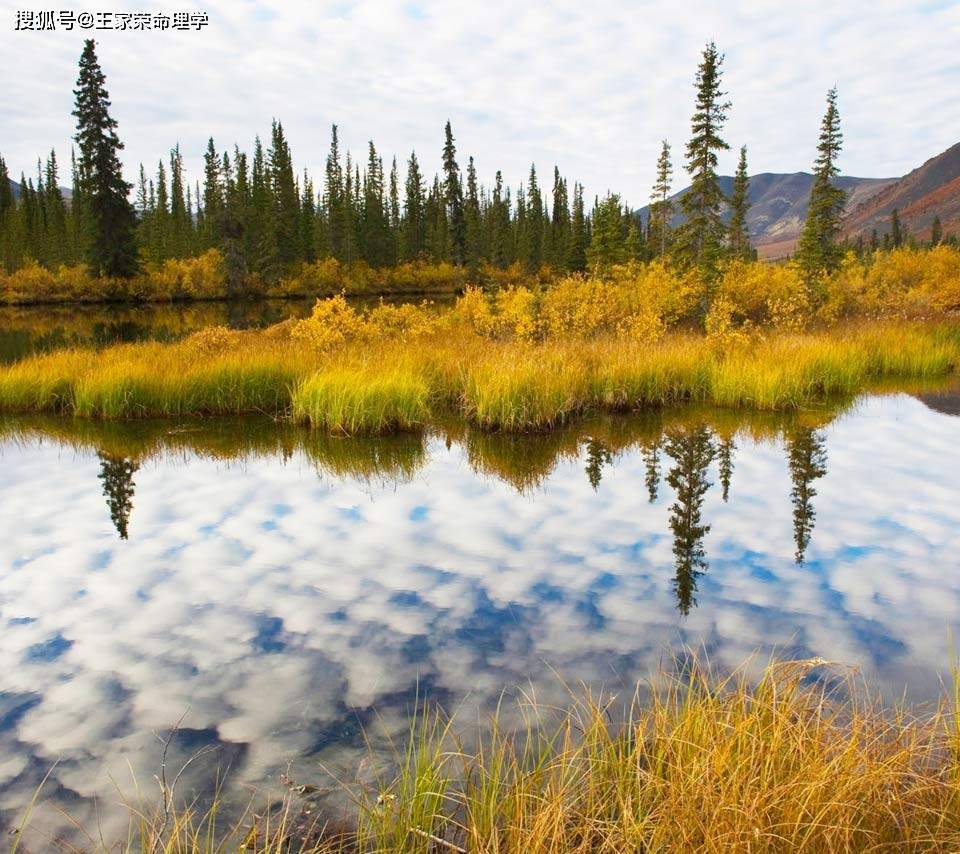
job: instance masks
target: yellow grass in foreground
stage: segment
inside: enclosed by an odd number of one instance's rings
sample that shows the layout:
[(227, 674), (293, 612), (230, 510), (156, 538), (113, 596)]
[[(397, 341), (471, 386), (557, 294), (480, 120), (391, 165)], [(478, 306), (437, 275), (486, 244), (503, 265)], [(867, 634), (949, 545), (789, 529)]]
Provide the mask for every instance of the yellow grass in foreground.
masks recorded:
[[(665, 685), (642, 686), (631, 701), (581, 695), (564, 711), (523, 702), (483, 724), (479, 747), (467, 748), (462, 735), (437, 714), (425, 712), (412, 724), (408, 742), (397, 750), (393, 766), (376, 787), (353, 790), (359, 816), (353, 829), (332, 833), (291, 795), (282, 808), (247, 814), (231, 829), (216, 823), (217, 808), (203, 816), (187, 809), (132, 810), (131, 841), (142, 850), (173, 852), (253, 851), (473, 852), (778, 851), (955, 851), (960, 845), (960, 735), (955, 714), (956, 696), (928, 714), (915, 715), (871, 701), (848, 672), (840, 690), (822, 687), (843, 674), (838, 667), (819, 660), (770, 664), (755, 682), (742, 671), (723, 681), (689, 659)], [(521, 721), (508, 730), (506, 720)]]

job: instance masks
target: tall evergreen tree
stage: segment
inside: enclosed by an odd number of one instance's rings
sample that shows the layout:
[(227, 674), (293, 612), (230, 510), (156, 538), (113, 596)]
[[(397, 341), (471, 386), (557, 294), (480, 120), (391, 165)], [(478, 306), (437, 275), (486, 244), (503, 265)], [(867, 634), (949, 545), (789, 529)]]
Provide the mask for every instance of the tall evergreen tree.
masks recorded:
[(566, 180), (560, 176), (559, 170), (555, 165), (552, 205), (550, 251), (549, 262), (555, 268), (561, 270), (566, 269), (569, 261), (571, 236), (571, 218)]
[(898, 209), (894, 208), (891, 215), (891, 241), (893, 248), (900, 248), (903, 244), (904, 240), (903, 231)]
[(490, 244), (489, 255), (491, 263), (501, 269), (508, 265), (510, 253), (510, 215), (508, 198), (505, 194), (501, 170), (496, 170), (494, 184), (490, 206)]
[(87, 247), (87, 258), (93, 274), (131, 278), (139, 267), (135, 235), (136, 217), (128, 196), (131, 186), (124, 180), (118, 153), (123, 147), (116, 133), (117, 123), (109, 114), (110, 101), (105, 86), (105, 78), (96, 56), (94, 40), (87, 39), (81, 55), (73, 115), (77, 118), (77, 133), (75, 137), (79, 147), (81, 164), (90, 206), (91, 230)]
[(748, 201), (749, 181), (747, 170), (747, 147), (742, 145), (737, 169), (735, 175), (733, 189), (730, 202), (731, 208), (731, 218), (729, 226), (729, 246), (731, 255), (735, 258), (750, 260), (752, 256), (749, 229), (747, 223), (747, 215), (750, 205)]
[(726, 229), (721, 216), (721, 207), (724, 201), (717, 176), (718, 152), (730, 147), (720, 136), (730, 107), (721, 86), (723, 56), (719, 54), (714, 43), (710, 42), (705, 49), (696, 76), (696, 102), (691, 124), (692, 136), (686, 147), (686, 169), (691, 177), (690, 189), (680, 200), (686, 220), (677, 233), (675, 244), (678, 259), (683, 265), (698, 267), (710, 282), (715, 278), (724, 243)]
[(931, 246), (935, 247), (941, 243), (943, 236), (941, 220), (938, 215), (935, 215), (931, 228)]
[(587, 222), (584, 208), (583, 191), (582, 185), (574, 184), (573, 207), (571, 221), (571, 231), (568, 256), (566, 264), (567, 268), (574, 272), (582, 272), (586, 270), (587, 264), (587, 247), (589, 240), (587, 232)]
[(202, 228), (198, 237), (200, 245), (203, 249), (217, 247), (220, 243), (220, 233), (221, 211), (223, 204), (223, 188), (221, 182), (221, 160), (215, 147), (213, 138), (210, 136), (204, 158), (204, 183), (202, 208), (203, 214)]
[(468, 160), (464, 218), (465, 222), (465, 260), (468, 268), (472, 271), (476, 271), (481, 261), (481, 216), (479, 190), (474, 158), (470, 156)]
[(807, 215), (798, 248), (798, 260), (811, 291), (819, 275), (838, 268), (843, 252), (837, 242), (846, 193), (832, 182), (839, 173), (836, 161), (842, 147), (839, 112), (837, 108), (837, 91), (834, 87), (827, 93), (827, 108), (822, 121), (817, 156), (814, 167), (814, 181), (811, 191)]
[(271, 146), (268, 152), (268, 159), (273, 197), (274, 216), (276, 235), (276, 256), (282, 272), (288, 271), (301, 256), (299, 194), (297, 189), (290, 150), (280, 121), (274, 121), (272, 127)]
[(545, 218), (543, 214), (543, 202), (535, 167), (535, 163), (531, 165), (525, 199), (526, 203), (526, 255), (524, 259), (528, 271), (535, 272), (539, 269), (543, 262), (543, 243)]
[(466, 249), (466, 229), (460, 171), (456, 159), (456, 150), (449, 119), (445, 127), (445, 142), (443, 150), (444, 196), (449, 227), (450, 257), (454, 264), (460, 266), (464, 264)]
[(671, 222), (674, 211), (670, 196), (672, 175), (671, 148), (668, 140), (663, 140), (657, 161), (655, 182), (653, 186), (649, 211), (648, 234), (648, 242), (653, 252), (662, 260), (665, 256), (670, 244)]
[(415, 152), (412, 152), (408, 164), (405, 186), (403, 220), (401, 228), (401, 258), (405, 261), (416, 260), (425, 250), (426, 221), (425, 204), (425, 188)]
[(396, 157), (393, 157), (389, 177), (388, 200), (388, 244), (387, 263), (393, 265), (399, 261), (400, 222), (400, 206), (398, 173)]
[(331, 145), (326, 161), (324, 206), (327, 222), (328, 251), (335, 258), (343, 260), (345, 224), (344, 195), (344, 178), (340, 157), (337, 125), (333, 124), (331, 132)]
[(587, 251), (587, 259), (591, 268), (602, 269), (613, 265), (625, 263), (629, 258), (627, 238), (627, 228), (619, 195), (609, 193), (603, 200), (598, 202), (592, 217), (593, 223), (591, 242)]

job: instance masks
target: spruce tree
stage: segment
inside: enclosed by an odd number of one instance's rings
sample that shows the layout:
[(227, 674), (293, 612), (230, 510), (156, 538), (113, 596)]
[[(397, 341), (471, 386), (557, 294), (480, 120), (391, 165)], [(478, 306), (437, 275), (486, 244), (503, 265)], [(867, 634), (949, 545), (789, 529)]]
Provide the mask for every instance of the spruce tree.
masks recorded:
[(401, 228), (401, 258), (405, 261), (412, 261), (418, 259), (425, 249), (426, 220), (425, 205), (425, 188), (415, 152), (412, 152), (408, 164), (405, 186), (403, 220)]
[(177, 144), (171, 152), (171, 187), (170, 194), (171, 216), (171, 229), (170, 252), (171, 257), (180, 258), (188, 256), (191, 239), (192, 223), (187, 211), (183, 173), (182, 155)]
[(160, 159), (158, 166), (155, 208), (153, 216), (152, 244), (151, 255), (154, 261), (159, 262), (165, 260), (169, 255), (171, 242), (169, 198), (164, 163)]
[(574, 188), (573, 207), (571, 221), (571, 231), (568, 256), (566, 264), (568, 270), (575, 272), (582, 272), (586, 270), (587, 264), (587, 257), (586, 253), (588, 242), (587, 225), (584, 207), (583, 186), (575, 183)]
[(9, 174), (7, 166), (2, 156), (0, 156), (0, 220), (14, 207), (14, 201)]
[(70, 260), (67, 250), (67, 212), (65, 202), (59, 186), (59, 173), (55, 151), (51, 150), (45, 168), (45, 185), (46, 241), (45, 253), (48, 265), (52, 267)]
[(73, 115), (77, 118), (77, 142), (90, 205), (91, 231), (87, 248), (87, 258), (93, 274), (129, 278), (137, 272), (139, 266), (135, 235), (136, 217), (128, 196), (131, 186), (124, 180), (118, 153), (123, 147), (116, 133), (117, 123), (109, 114), (110, 100), (104, 85), (105, 78), (96, 56), (94, 40), (87, 39), (81, 55)]
[(268, 152), (268, 160), (273, 197), (276, 255), (281, 271), (288, 271), (301, 256), (299, 194), (297, 190), (289, 145), (286, 140), (282, 124), (275, 120), (272, 126), (271, 146)]
[[(834, 185), (833, 180), (839, 173), (836, 161), (842, 146), (839, 112), (837, 108), (837, 91), (834, 87), (827, 93), (827, 108), (822, 121), (817, 156), (814, 167), (814, 178), (806, 219), (799, 243), (797, 257), (808, 286), (812, 290), (820, 275), (834, 270), (839, 266), (842, 256), (842, 250), (837, 242), (845, 199), (844, 191)], [(818, 293), (810, 295), (816, 297), (822, 296)]]
[(331, 132), (331, 146), (327, 157), (325, 173), (324, 208), (327, 221), (327, 229), (328, 251), (332, 257), (343, 260), (345, 222), (344, 197), (344, 179), (340, 156), (337, 124), (333, 124)]
[(683, 266), (699, 268), (709, 282), (715, 279), (727, 231), (721, 216), (721, 207), (725, 200), (720, 188), (717, 174), (718, 152), (730, 147), (720, 136), (730, 107), (721, 86), (723, 56), (719, 54), (714, 43), (706, 45), (695, 79), (696, 96), (695, 109), (691, 122), (692, 136), (686, 147), (686, 169), (691, 177), (691, 186), (680, 202), (686, 219), (676, 235), (675, 247), (678, 259)]
[(535, 273), (543, 263), (543, 245), (545, 217), (543, 215), (543, 202), (537, 178), (535, 165), (531, 164), (526, 195), (526, 224), (527, 234), (526, 239), (527, 253), (525, 259), (527, 270)]
[(220, 243), (220, 232), (221, 212), (224, 194), (221, 182), (221, 161), (214, 144), (214, 140), (210, 136), (204, 158), (203, 217), (201, 232), (199, 238), (201, 248), (206, 249), (218, 247)]
[(505, 196), (501, 170), (496, 171), (490, 213), (490, 260), (493, 265), (502, 269), (508, 266), (510, 237), (510, 218), (508, 194)]
[(899, 248), (904, 244), (903, 231), (898, 209), (894, 208), (891, 215), (891, 240), (893, 248)]
[(399, 261), (400, 249), (400, 206), (398, 173), (396, 156), (392, 160), (389, 178), (388, 199), (388, 251), (387, 263), (393, 265)]
[(749, 181), (747, 171), (747, 147), (742, 145), (737, 169), (735, 175), (733, 189), (730, 202), (731, 208), (731, 219), (729, 225), (729, 244), (731, 257), (747, 260), (752, 258), (749, 229), (747, 224)]
[(445, 142), (443, 150), (444, 198), (449, 226), (450, 259), (458, 266), (462, 266), (465, 260), (466, 244), (466, 230), (460, 172), (456, 159), (456, 150), (449, 119), (445, 127)]
[(381, 162), (377, 155), (374, 144), (371, 140), (368, 145), (368, 163), (363, 182), (363, 203), (361, 231), (361, 248), (364, 259), (373, 267), (381, 267), (385, 262), (387, 225), (384, 215), (384, 186)]
[(603, 269), (613, 265), (625, 263), (629, 258), (627, 238), (628, 232), (628, 225), (625, 221), (619, 195), (609, 193), (603, 200), (597, 203), (592, 217), (593, 223), (592, 238), (586, 254), (590, 267), (594, 269)]
[(567, 269), (570, 253), (571, 231), (571, 218), (566, 180), (560, 176), (559, 170), (555, 165), (552, 205), (550, 253), (549, 260), (554, 269), (562, 270)]
[[(935, 215), (931, 228), (931, 246), (935, 247), (941, 243), (943, 237), (941, 221), (938, 215)], [(2, 210), (2, 205), (0, 205), (0, 210)]]
[(670, 244), (671, 221), (673, 216), (673, 203), (670, 198), (672, 170), (670, 143), (663, 139), (661, 150), (657, 160), (656, 178), (652, 191), (648, 225), (648, 243), (659, 259), (663, 259)]
[(479, 266), (481, 258), (481, 218), (479, 191), (474, 159), (471, 155), (468, 160), (465, 205), (465, 261), (468, 269), (475, 272)]

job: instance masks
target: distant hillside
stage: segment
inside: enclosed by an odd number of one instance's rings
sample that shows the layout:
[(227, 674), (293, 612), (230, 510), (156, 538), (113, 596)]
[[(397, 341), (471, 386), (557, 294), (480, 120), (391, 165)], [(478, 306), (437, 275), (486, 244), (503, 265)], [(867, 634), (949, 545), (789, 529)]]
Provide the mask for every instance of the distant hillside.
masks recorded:
[[(780, 257), (792, 252), (806, 216), (813, 175), (805, 172), (787, 174), (761, 173), (750, 177), (748, 200), (750, 204), (747, 220), (752, 241), (762, 257)], [(848, 192), (848, 210), (865, 202), (884, 188), (896, 182), (896, 178), (878, 179), (841, 176), (837, 184)], [(721, 191), (728, 196), (732, 193), (734, 179), (730, 176), (720, 176)], [(672, 224), (676, 227), (684, 222), (678, 206)], [(676, 202), (690, 190), (685, 188), (671, 198)], [(645, 217), (649, 211), (648, 206), (640, 209)], [(723, 216), (729, 220), (729, 210)]]
[[(847, 192), (843, 233), (845, 237), (869, 236), (874, 227), (880, 235), (890, 231), (892, 209), (897, 208), (905, 231), (920, 240), (929, 240), (934, 216), (940, 217), (944, 235), (960, 233), (960, 142), (903, 177), (877, 179), (840, 176), (836, 183)], [(806, 215), (813, 178), (810, 173), (800, 172), (789, 174), (761, 173), (750, 177), (748, 225), (753, 243), (761, 257), (771, 259), (785, 257), (793, 253)], [(719, 179), (722, 192), (728, 196), (732, 193), (733, 177), (723, 176)], [(675, 227), (683, 223), (683, 217), (677, 211), (672, 223)], [(672, 197), (675, 202), (688, 192), (688, 187)], [(640, 210), (646, 217), (650, 208), (646, 206)]]
[(844, 234), (854, 238), (861, 235), (868, 239), (874, 228), (880, 235), (890, 231), (892, 210), (896, 209), (906, 232), (922, 240), (929, 240), (934, 217), (939, 216), (945, 234), (960, 233), (960, 142), (925, 163), (897, 181), (885, 187), (879, 192), (850, 209), (845, 221)]
[[(20, 195), (20, 184), (10, 179), (9, 181), (12, 192), (15, 199), (19, 199)], [(64, 198), (68, 200), (73, 197), (71, 189), (64, 187), (59, 187)]]

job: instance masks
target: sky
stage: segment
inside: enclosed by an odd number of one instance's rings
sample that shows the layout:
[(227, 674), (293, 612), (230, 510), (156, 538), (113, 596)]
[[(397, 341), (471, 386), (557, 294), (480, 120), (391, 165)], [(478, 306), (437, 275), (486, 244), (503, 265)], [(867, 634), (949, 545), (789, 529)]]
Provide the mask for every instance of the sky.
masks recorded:
[[(131, 180), (139, 162), (153, 164), (179, 141), (192, 178), (197, 178), (203, 150), (211, 134), (219, 147), (251, 148), (255, 133), (267, 137), (274, 116), (283, 122), (298, 168), (322, 171), (332, 122), (339, 124), (344, 144), (365, 162), (368, 139), (386, 156), (403, 162), (414, 148), (428, 175), (439, 169), (444, 122), (452, 121), (461, 167), (474, 155), (481, 178), (489, 186), (496, 168), (513, 187), (526, 177), (531, 161), (548, 181), (555, 163), (568, 178), (584, 183), (588, 197), (612, 189), (639, 206), (647, 201), (661, 139), (671, 141), (678, 173), (689, 128), (695, 69), (705, 42), (713, 38), (725, 55), (724, 82), (732, 107), (724, 135), (732, 149), (721, 158), (721, 172), (732, 173), (738, 146), (748, 144), (750, 172), (810, 169), (827, 89), (836, 83), (846, 143), (840, 165), (845, 174), (869, 177), (900, 176), (960, 140), (953, 103), (960, 81), (960, 3), (814, 0), (801, 4), (756, 0), (748, 2), (583, 3), (576, 0), (464, 3), (426, 0), (263, 3), (256, 0), (213, 0), (201, 6), (151, 6), (107, 0), (59, 7), (76, 11), (207, 11), (210, 25), (198, 32), (95, 32)], [(70, 155), (72, 92), (84, 32), (16, 32), (16, 10), (37, 8), (20, 0), (0, 0), (0, 150), (13, 174), (33, 171), (37, 157), (55, 146), (63, 163)]]

